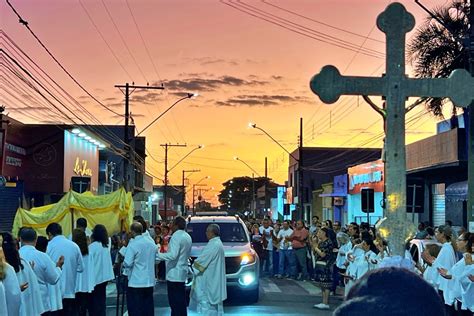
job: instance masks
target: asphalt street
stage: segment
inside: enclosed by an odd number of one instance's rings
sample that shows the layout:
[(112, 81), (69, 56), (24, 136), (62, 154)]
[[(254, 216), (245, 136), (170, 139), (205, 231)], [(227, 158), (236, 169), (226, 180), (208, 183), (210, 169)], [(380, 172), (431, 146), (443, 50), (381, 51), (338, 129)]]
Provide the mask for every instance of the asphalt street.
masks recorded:
[[(260, 282), (260, 300), (256, 303), (250, 303), (243, 301), (239, 295), (231, 293), (229, 298), (225, 303), (224, 309), (225, 314), (246, 316), (257, 315), (271, 315), (275, 316), (280, 315), (331, 315), (333, 310), (342, 302), (342, 296), (331, 297), (330, 302), (331, 310), (323, 311), (313, 308), (314, 304), (321, 303), (321, 291), (315, 286), (313, 282), (308, 282), (289, 280), (284, 279), (262, 278)], [(168, 304), (166, 290), (166, 283), (158, 283), (155, 287), (154, 297), (155, 309), (155, 315), (170, 315), (170, 311)], [(110, 284), (107, 290), (107, 316), (117, 315), (116, 302), (116, 293), (115, 284)], [(191, 311), (187, 315), (198, 315)], [(125, 306), (123, 315), (127, 315)], [(119, 315), (121, 310), (119, 306)]]

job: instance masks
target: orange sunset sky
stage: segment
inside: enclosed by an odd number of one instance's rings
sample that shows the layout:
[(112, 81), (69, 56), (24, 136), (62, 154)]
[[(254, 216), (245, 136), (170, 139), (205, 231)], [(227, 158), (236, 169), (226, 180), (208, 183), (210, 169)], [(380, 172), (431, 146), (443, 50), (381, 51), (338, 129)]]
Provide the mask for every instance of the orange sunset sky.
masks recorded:
[[(123, 112), (123, 95), (114, 85), (134, 82), (141, 85), (164, 83), (166, 91), (137, 91), (132, 95), (130, 108), (139, 131), (179, 97), (180, 92), (198, 92), (198, 98), (181, 102), (146, 132), (147, 147), (153, 157), (147, 157), (147, 171), (156, 177), (154, 184), (162, 184), (164, 151), (160, 143), (188, 143), (188, 148), (171, 149), (169, 153), (170, 166), (174, 164), (199, 143), (206, 147), (195, 152), (170, 173), (171, 184), (181, 184), (181, 170), (198, 168), (202, 171), (189, 177), (192, 185), (208, 174), (212, 178), (203, 182), (216, 189), (203, 196), (217, 204), (215, 196), (221, 188), (221, 183), (234, 176), (251, 175), (251, 171), (243, 164), (232, 158), (238, 156), (263, 175), (265, 155), (269, 162), (269, 177), (282, 184), (287, 178), (288, 157), (278, 146), (257, 130), (248, 128), (248, 123), (253, 122), (266, 130), (290, 150), (296, 148), (300, 117), (304, 117), (304, 146), (381, 147), (382, 122), (363, 100), (355, 97), (343, 97), (334, 105), (325, 105), (309, 90), (309, 81), (324, 65), (333, 64), (345, 75), (365, 75), (380, 76), (384, 71), (384, 35), (375, 26), (376, 17), (392, 1), (374, 0), (288, 0), (244, 1), (192, 0), (9, 0), (32, 29), (67, 69), (96, 97), (116, 111)], [(0, 4), (1, 29), (19, 45), (30, 57), (105, 124), (123, 124), (123, 120), (98, 106), (65, 75), (19, 21), (3, 0)], [(421, 116), (424, 110), (422, 106), (408, 114), (407, 143), (430, 136), (435, 132), (435, 119), (429, 115)], [(6, 77), (2, 76), (0, 99), (11, 116), (25, 122), (34, 122), (21, 103), (12, 97)], [(44, 107), (23, 96), (18, 96), (24, 103), (35, 106), (34, 114), (45, 121), (58, 121)], [(412, 0), (399, 1), (416, 17), (418, 26), (426, 15)], [(430, 8), (448, 2), (440, 0), (422, 0), (423, 4)], [(276, 26), (261, 17), (280, 24)], [(8, 50), (2, 37), (2, 47)]]

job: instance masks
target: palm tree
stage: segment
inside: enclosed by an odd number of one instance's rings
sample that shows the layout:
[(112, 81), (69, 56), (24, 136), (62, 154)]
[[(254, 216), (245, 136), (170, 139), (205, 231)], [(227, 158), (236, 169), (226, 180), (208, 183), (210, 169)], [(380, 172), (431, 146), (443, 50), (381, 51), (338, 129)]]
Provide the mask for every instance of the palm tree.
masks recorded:
[[(407, 59), (414, 67), (415, 76), (421, 78), (429, 77), (434, 78), (448, 77), (453, 70), (462, 68), (469, 70), (469, 41), (469, 20), (470, 6), (467, 0), (459, 1), (454, 0), (444, 6), (438, 7), (433, 10), (433, 14), (427, 17), (425, 22), (417, 29), (415, 35), (411, 38), (407, 48)], [(442, 118), (442, 106), (449, 100), (438, 98), (427, 98), (426, 101), (427, 108), (436, 116)], [(456, 116), (456, 106), (452, 107), (452, 118)]]

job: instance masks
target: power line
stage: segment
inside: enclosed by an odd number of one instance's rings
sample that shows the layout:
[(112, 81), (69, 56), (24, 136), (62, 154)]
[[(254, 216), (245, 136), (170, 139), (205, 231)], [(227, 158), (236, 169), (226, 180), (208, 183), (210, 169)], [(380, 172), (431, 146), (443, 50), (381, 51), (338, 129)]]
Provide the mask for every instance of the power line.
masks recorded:
[[(364, 38), (365, 36), (348, 30), (337, 27), (321, 21), (305, 16), (294, 11), (289, 10), (280, 6), (270, 3), (265, 0), (260, 0), (265, 4), (271, 6), (291, 14), (302, 18), (319, 24), (339, 31), (359, 37)], [(376, 39), (372, 38), (368, 38), (369, 40), (380, 43), (384, 43), (386, 42)]]
[[(284, 29), (321, 42), (344, 49), (353, 51), (357, 51), (355, 44), (339, 39), (335, 37), (303, 26), (259, 9), (252, 9), (248, 7), (254, 7), (241, 2), (225, 2), (225, 0), (220, 0), (220, 2), (246, 14), (278, 26)], [(383, 53), (367, 49), (364, 49), (361, 53), (368, 56), (376, 58), (381, 58), (385, 55)], [(259, 11), (264, 13), (257, 12)]]
[(105, 109), (117, 115), (121, 115), (108, 107), (101, 102), (95, 97), (81, 84), (72, 75), (59, 61), (43, 43), (39, 38), (32, 30), (29, 26), (27, 21), (24, 20), (12, 5), (9, 0), (5, 0), (9, 6), (17, 16), (19, 19), (19, 23), (25, 26), (33, 36), (38, 42), (45, 50), (56, 63), (83, 91), (97, 103)]
[(121, 32), (106, 5), (104, 1), (105, 0), (101, 0), (106, 12), (119, 36), (121, 40), (132, 59), (141, 74), (147, 83), (149, 83), (149, 81), (138, 63), (131, 51)]

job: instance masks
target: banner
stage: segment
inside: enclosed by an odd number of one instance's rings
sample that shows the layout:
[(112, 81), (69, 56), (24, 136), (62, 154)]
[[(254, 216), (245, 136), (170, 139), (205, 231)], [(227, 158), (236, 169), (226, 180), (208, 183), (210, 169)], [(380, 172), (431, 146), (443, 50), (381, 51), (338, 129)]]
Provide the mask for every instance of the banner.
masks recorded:
[(88, 224), (88, 228), (92, 229), (97, 224), (101, 224), (105, 226), (110, 236), (123, 230), (127, 230), (133, 220), (134, 210), (133, 200), (130, 192), (128, 193), (122, 188), (110, 194), (95, 196), (91, 192), (79, 193), (70, 191), (57, 203), (34, 208), (30, 210), (19, 208), (15, 216), (12, 233), (16, 236), (20, 227), (32, 227), (40, 236), (47, 236), (46, 232), (46, 228), (49, 224), (54, 222), (59, 223), (62, 227), (63, 235), (67, 236), (71, 234), (72, 230), (72, 226), (77, 218), (83, 217), (87, 219)]

